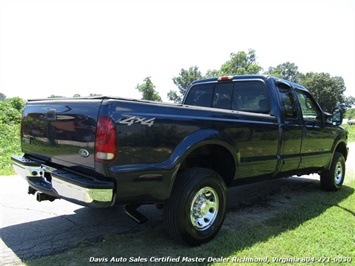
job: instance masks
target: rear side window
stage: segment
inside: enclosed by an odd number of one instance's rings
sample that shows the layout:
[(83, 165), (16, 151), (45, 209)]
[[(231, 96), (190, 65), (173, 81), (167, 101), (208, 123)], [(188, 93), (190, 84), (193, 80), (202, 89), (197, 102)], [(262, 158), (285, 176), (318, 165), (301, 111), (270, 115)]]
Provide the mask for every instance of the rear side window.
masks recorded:
[(206, 84), (197, 84), (191, 88), (184, 104), (198, 106), (218, 108), (221, 109), (244, 111), (262, 113), (270, 113), (270, 102), (267, 89), (264, 83), (260, 81), (239, 81), (235, 82), (212, 83)]
[(203, 84), (199, 85), (196, 85), (189, 90), (189, 93), (185, 102), (185, 104), (206, 107), (211, 107), (212, 105), (212, 96), (214, 89), (215, 84)]

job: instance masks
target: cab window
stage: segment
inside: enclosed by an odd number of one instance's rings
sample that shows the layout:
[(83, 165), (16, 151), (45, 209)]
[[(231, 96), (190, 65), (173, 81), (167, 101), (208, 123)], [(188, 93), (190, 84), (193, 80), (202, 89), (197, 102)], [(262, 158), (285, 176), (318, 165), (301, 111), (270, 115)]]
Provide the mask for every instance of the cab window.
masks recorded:
[(231, 109), (233, 93), (233, 83), (217, 83), (215, 87), (213, 102), (213, 106), (214, 108), (225, 109)]
[(214, 89), (215, 84), (210, 83), (208, 84), (201, 84), (193, 86), (189, 91), (189, 93), (185, 102), (185, 104), (190, 105), (206, 107), (211, 107), (212, 105), (212, 96)]
[(242, 111), (254, 112), (259, 113), (270, 113), (270, 101), (268, 93), (266, 86), (263, 82), (259, 81), (240, 81), (235, 83), (232, 109)]
[(264, 83), (260, 81), (238, 81), (232, 82), (198, 84), (191, 88), (184, 104), (207, 107), (212, 107), (222, 109), (242, 111), (262, 113), (270, 113), (270, 102), (267, 89)]

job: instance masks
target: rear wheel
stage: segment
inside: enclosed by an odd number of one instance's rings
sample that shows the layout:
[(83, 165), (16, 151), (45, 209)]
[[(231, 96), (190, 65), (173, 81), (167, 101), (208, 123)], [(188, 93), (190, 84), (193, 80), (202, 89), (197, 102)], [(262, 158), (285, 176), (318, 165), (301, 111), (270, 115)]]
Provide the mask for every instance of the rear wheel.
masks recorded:
[(216, 236), (222, 225), (226, 214), (227, 199), (227, 195), (225, 183), (218, 173), (209, 169), (201, 168), (192, 168), (184, 171), (178, 176), (170, 198), (165, 205), (164, 210), (164, 220), (166, 228), (170, 235), (179, 241), (194, 246), (210, 241)]
[(324, 190), (329, 191), (336, 191), (340, 189), (341, 188), (344, 181), (345, 175), (345, 159), (342, 153), (336, 152), (334, 155), (331, 166), (329, 170), (322, 173), (320, 177), (321, 185)]

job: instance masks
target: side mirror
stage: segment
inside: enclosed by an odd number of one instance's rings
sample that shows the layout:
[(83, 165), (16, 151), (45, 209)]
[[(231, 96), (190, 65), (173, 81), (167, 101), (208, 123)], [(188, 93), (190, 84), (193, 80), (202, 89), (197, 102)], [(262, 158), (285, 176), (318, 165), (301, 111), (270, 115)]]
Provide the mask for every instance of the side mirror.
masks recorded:
[(342, 124), (343, 116), (343, 111), (342, 113), (341, 109), (337, 108), (338, 109), (334, 109), (332, 115), (332, 124), (338, 126)]

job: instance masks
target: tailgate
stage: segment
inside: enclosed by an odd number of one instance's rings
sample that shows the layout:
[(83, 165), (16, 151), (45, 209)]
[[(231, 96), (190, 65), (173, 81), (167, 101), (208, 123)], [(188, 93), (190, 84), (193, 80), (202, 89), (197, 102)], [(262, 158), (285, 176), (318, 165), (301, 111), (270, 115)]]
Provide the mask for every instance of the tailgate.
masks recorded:
[(82, 166), (86, 168), (94, 168), (94, 151), (96, 127), (99, 112), (102, 99), (81, 99), (53, 99), (34, 101), (29, 101), (25, 107), (23, 114), (21, 137), (22, 148), (24, 153), (32, 155), (45, 161), (56, 163), (67, 167)]

